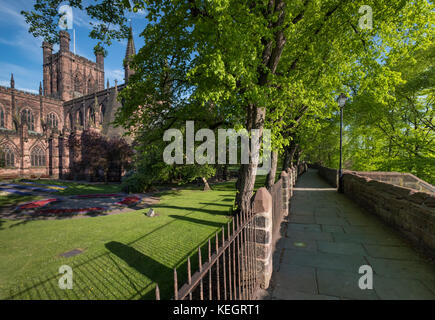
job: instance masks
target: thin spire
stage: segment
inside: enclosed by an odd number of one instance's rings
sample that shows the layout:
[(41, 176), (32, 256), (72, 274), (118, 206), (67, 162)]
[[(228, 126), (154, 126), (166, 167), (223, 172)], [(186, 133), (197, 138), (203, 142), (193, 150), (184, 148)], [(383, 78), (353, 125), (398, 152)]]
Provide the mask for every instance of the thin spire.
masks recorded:
[(125, 83), (127, 83), (131, 75), (134, 74), (134, 70), (131, 69), (130, 64), (131, 60), (131, 56), (135, 55), (136, 53), (134, 42), (132, 28), (130, 23), (128, 42), (126, 50), (126, 55), (124, 60), (124, 64), (125, 78), (124, 76)]
[(39, 95), (42, 95), (42, 84), (40, 81), (39, 90)]
[(11, 73), (11, 77), (10, 84), (11, 88), (14, 88), (15, 87), (15, 83), (13, 73)]
[(132, 27), (130, 22), (129, 34), (127, 48), (126, 50), (126, 54), (125, 58), (128, 59), (129, 59), (129, 57), (136, 54), (135, 46), (133, 36)]

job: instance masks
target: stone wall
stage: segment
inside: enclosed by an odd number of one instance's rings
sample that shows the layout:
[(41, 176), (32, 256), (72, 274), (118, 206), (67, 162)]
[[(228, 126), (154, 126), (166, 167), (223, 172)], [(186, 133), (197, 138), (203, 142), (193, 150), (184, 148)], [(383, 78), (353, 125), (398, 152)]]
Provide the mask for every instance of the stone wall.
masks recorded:
[(283, 218), (289, 215), (289, 202), (293, 193), (293, 187), (296, 182), (298, 176), (305, 172), (308, 168), (307, 164), (304, 162), (296, 166), (294, 166), (281, 173), (280, 178), (271, 189), (272, 195), (267, 189), (263, 187), (258, 190), (253, 197), (252, 204), (252, 213), (255, 215), (254, 220), (256, 236), (256, 240), (255, 244), (257, 253), (256, 260), (256, 268), (259, 276), (260, 286), (263, 290), (268, 288), (273, 268), (273, 252), (275, 244), (280, 236), (279, 230)]
[(404, 233), (407, 237), (421, 246), (428, 248), (435, 253), (435, 194), (421, 192), (364, 177), (352, 172), (344, 172), (343, 179), (344, 193), (350, 198), (362, 207), (375, 214), (394, 227)]
[(320, 166), (318, 166), (318, 174), (324, 179), (332, 186), (336, 188), (338, 187), (338, 170)]
[(435, 193), (435, 187), (428, 183), (424, 181), (409, 173), (389, 172), (363, 172), (359, 171), (354, 173), (366, 177), (383, 182), (416, 190), (431, 193)]

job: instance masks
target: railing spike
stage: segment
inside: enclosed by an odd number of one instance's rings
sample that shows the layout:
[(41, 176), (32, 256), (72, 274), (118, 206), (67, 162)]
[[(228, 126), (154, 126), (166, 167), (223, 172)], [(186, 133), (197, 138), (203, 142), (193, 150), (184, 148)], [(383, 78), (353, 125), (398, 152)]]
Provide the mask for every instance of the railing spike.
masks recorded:
[[(202, 264), (201, 253), (201, 249), (202, 248), (198, 247), (198, 251), (199, 265), (199, 270), (201, 273), (202, 269)], [(203, 300), (203, 281), (201, 277), (200, 284), (200, 300)]]
[[(223, 299), (226, 300), (227, 294), (226, 277), (226, 263), (225, 250), (223, 253), (223, 269), (224, 291)], [(222, 226), (222, 246), (224, 246), (225, 242), (224, 226), (223, 228)]]
[[(187, 260), (187, 264), (188, 278), (188, 284), (191, 285), (191, 266), (190, 255)], [(189, 299), (192, 300), (192, 292), (189, 292)]]
[[(219, 260), (219, 256), (218, 256), (216, 264), (216, 275), (217, 289), (216, 287), (217, 293), (217, 300), (220, 300), (220, 269), (219, 265), (220, 261)], [(219, 247), (219, 243), (218, 234), (216, 231), (215, 238), (215, 245), (216, 255), (218, 255)]]
[(160, 293), (158, 284), (156, 284), (155, 291), (156, 300), (160, 300)]
[(176, 268), (174, 268), (174, 300), (178, 300), (178, 285), (177, 272)]
[(212, 300), (212, 274), (211, 257), (211, 242), (209, 237), (208, 242), (208, 261), (210, 265), (209, 274), (209, 293), (208, 300)]

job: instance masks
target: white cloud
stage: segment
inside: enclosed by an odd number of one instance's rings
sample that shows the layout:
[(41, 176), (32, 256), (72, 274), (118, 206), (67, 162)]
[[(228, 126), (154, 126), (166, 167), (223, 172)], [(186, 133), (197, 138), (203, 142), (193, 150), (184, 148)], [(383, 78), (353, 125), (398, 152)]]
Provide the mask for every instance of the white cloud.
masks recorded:
[[(10, 77), (12, 72), (14, 74), (15, 86), (18, 89), (28, 91), (34, 93), (38, 93), (39, 83), (42, 76), (41, 70), (31, 69), (21, 66), (15, 64), (0, 62), (0, 70), (5, 70), (6, 72), (1, 74), (0, 83), (5, 86), (10, 87)], [(35, 79), (39, 79), (36, 82)], [(33, 87), (34, 89), (29, 89)]]
[(34, 60), (40, 62), (42, 59), (41, 39), (37, 39), (28, 33), (28, 26), (25, 21), (24, 16), (20, 15), (21, 10), (25, 10), (30, 9), (28, 0), (27, 2), (20, 1), (8, 2), (0, 0), (1, 11), (0, 12), (0, 20), (4, 27), (13, 27), (16, 31), (7, 38), (0, 38), (0, 43), (17, 48), (19, 48), (26, 54)]
[(114, 83), (115, 78), (118, 82), (118, 84), (125, 82), (124, 81), (124, 70), (118, 69), (106, 69), (105, 72), (106, 80), (107, 78), (110, 82), (111, 86), (115, 85), (114, 84)]

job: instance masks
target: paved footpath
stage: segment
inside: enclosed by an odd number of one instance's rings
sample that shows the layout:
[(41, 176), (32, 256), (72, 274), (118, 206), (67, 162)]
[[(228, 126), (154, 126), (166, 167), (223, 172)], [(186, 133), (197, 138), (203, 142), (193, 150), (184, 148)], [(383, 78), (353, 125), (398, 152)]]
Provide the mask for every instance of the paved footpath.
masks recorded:
[[(338, 193), (319, 177), (316, 170), (310, 170), (299, 178), (291, 204), (291, 212), (287, 222), (282, 224), (282, 237), (278, 242), (274, 257), (274, 271), (269, 289), (261, 294), (263, 299), (282, 299), (289, 300), (312, 299), (426, 299), (435, 300), (435, 265), (418, 252), (397, 232), (385, 224), (378, 218), (359, 207), (345, 196)], [(373, 269), (373, 290), (361, 290), (358, 285), (359, 278), (363, 275), (358, 273), (361, 265), (370, 265)]]

